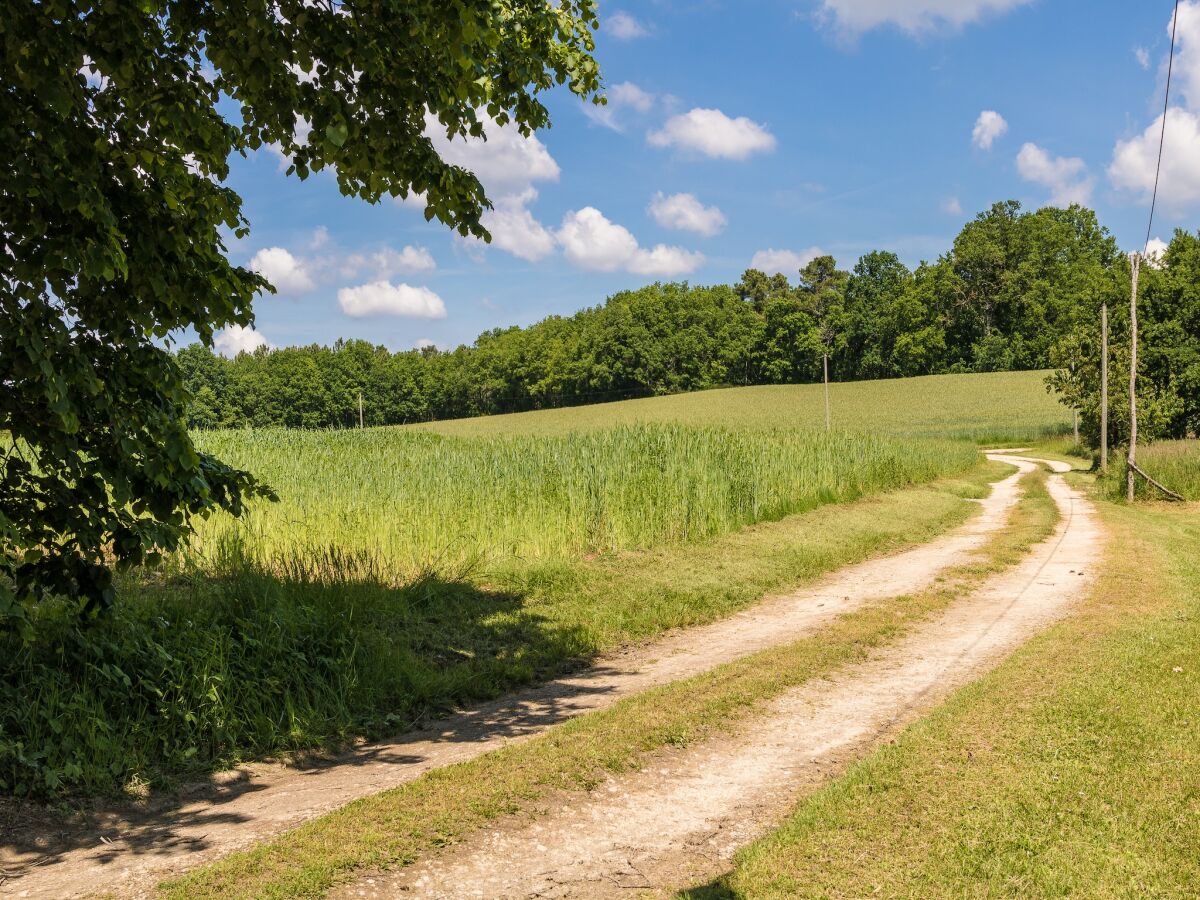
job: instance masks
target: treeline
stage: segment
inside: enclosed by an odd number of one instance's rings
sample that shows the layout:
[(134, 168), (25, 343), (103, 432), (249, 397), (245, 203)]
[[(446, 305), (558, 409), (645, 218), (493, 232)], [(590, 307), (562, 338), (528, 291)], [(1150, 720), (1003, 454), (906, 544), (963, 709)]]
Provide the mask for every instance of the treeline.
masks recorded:
[[(1141, 263), (1138, 296), (1138, 432), (1143, 439), (1200, 437), (1200, 235), (1177, 230), (1163, 255)], [(1121, 257), (1096, 284), (1085, 300), (1079, 323), (1054, 343), (1049, 360), (1055, 371), (1048, 381), (1066, 405), (1081, 412), (1081, 436), (1093, 449), (1099, 446), (1101, 401), (1101, 304), (1109, 304), (1109, 407), (1110, 447), (1119, 447), (1129, 441), (1129, 397), (1131, 269), (1127, 257)]]
[(798, 281), (749, 269), (736, 285), (694, 286), (683, 283), (660, 283), (614, 295), (603, 304), (566, 317), (554, 316), (529, 327), (486, 331), (471, 345), (444, 352), (432, 348), (395, 353), (362, 341), (254, 352), (227, 361), (197, 343), (177, 354), (193, 396), (188, 422), (194, 427), (257, 426), (329, 427), (357, 425), (360, 392), (366, 425), (378, 425), (489, 414), (734, 385), (819, 381), (826, 354), (833, 379), (842, 380), (1050, 367), (1059, 343), (1091, 321), (1101, 291), (1113, 292), (1121, 258), (1115, 241), (1090, 210), (1078, 206), (1024, 212), (1011, 201), (994, 205), (965, 226), (946, 255), (910, 271), (893, 252), (869, 252), (849, 271), (838, 270), (831, 256), (815, 259), (798, 274)]

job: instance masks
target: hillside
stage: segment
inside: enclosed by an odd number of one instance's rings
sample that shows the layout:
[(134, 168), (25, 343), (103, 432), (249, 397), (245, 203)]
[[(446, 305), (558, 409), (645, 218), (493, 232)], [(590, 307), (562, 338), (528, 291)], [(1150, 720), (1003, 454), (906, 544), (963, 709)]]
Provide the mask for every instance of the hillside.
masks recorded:
[[(987, 444), (1032, 439), (1070, 429), (1070, 413), (1045, 389), (1045, 371), (948, 375), (831, 384), (830, 391), (834, 428), (897, 435), (961, 438)], [(559, 409), (428, 423), (410, 427), (459, 436), (516, 434), (545, 435), (642, 422), (668, 422), (736, 427), (824, 427), (824, 392), (821, 384), (740, 387)]]

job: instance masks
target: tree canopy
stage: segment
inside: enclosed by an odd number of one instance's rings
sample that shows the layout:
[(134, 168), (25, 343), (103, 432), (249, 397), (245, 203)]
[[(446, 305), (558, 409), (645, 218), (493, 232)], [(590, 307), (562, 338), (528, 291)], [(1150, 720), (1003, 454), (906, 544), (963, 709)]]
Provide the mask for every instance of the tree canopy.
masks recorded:
[(427, 214), (464, 234), (488, 237), (479, 220), (489, 201), (474, 174), (441, 159), (425, 132), (432, 126), (451, 136), (482, 135), (485, 116), (528, 133), (549, 123), (539, 93), (558, 84), (593, 100), (600, 85), (591, 36), (597, 22), (593, 0), (405, 0), (398, 2), (287, 0), (250, 4), (195, 0), (141, 0), (121, 4), (96, 0), (17, 0), (0, 17), (0, 339), (0, 515), (0, 623), (20, 623), (25, 604), (49, 592), (80, 598), (86, 610), (104, 606), (112, 596), (110, 565), (138, 564), (179, 546), (193, 517), (219, 509), (238, 514), (246, 497), (270, 492), (250, 477), (194, 450), (183, 421), (187, 394), (181, 370), (162, 342), (189, 327), (208, 345), (216, 328), (251, 324), (253, 297), (270, 286), (259, 275), (228, 262), (224, 238), (248, 232), (239, 197), (224, 185), (230, 156), (275, 144), (299, 177), (330, 167), (342, 192), (374, 202), (386, 195), (424, 195)]
[[(1138, 303), (1139, 344), (1138, 365), (1138, 419), (1140, 436), (1146, 439), (1200, 436), (1200, 235), (1177, 230), (1161, 258), (1144, 261), (1140, 269)], [(1100, 305), (1109, 303), (1110, 340), (1109, 426), (1111, 447), (1129, 441), (1129, 339), (1130, 269), (1127, 258), (1120, 258), (1109, 273), (1098, 274), (1089, 291), (1083, 316), (1052, 345), (1050, 356), (1056, 371), (1048, 381), (1067, 405), (1081, 413), (1081, 436), (1093, 449), (1099, 446), (1101, 401)]]

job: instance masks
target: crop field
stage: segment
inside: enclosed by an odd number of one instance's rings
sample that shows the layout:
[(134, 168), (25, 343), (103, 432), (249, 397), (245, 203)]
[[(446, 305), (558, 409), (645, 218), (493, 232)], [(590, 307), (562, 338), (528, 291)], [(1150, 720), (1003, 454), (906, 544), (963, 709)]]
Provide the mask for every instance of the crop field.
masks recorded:
[[(833, 428), (875, 434), (963, 439), (986, 445), (1026, 441), (1070, 431), (1071, 415), (1045, 387), (1045, 372), (1006, 372), (836, 383), (830, 386)], [(436, 422), (413, 427), (458, 436), (555, 434), (639, 422), (673, 422), (698, 425), (721, 425), (732, 428), (824, 428), (824, 393), (820, 383), (734, 388), (509, 415)]]
[(399, 582), (430, 571), (456, 571), (510, 561), (560, 559), (699, 540), (830, 503), (837, 503), (962, 471), (977, 458), (969, 442), (1012, 442), (1058, 433), (1068, 426), (1064, 410), (1045, 389), (1041, 373), (999, 373), (832, 385), (837, 431), (825, 434), (821, 385), (750, 387), (400, 428), (320, 432), (277, 429), (202, 432), (197, 443), (228, 462), (254, 472), (278, 490), (281, 504), (258, 503), (240, 523), (223, 517), (204, 524), (195, 547), (201, 556), (234, 552), (266, 565), (299, 558), (336, 560), (338, 565), (369, 562), (371, 571)]
[(499, 562), (566, 558), (696, 541), (748, 525), (964, 471), (978, 460), (974, 447), (958, 442), (780, 429), (746, 430), (671, 424), (643, 424), (566, 435), (454, 437), (395, 429), (325, 432), (274, 430), (203, 433), (199, 445), (230, 463), (250, 469), (273, 486), (283, 502), (257, 503), (241, 522), (223, 516), (203, 525), (197, 547), (201, 555), (236, 550), (262, 565), (297, 558), (367, 561), (373, 572), (400, 583), (427, 572), (491, 566)]

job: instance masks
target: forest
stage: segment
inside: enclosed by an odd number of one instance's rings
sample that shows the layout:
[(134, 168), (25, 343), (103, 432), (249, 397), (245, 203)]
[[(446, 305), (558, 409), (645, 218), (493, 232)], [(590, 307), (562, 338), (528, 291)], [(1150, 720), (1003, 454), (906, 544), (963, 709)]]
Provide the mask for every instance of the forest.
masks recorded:
[[(1088, 418), (1094, 418), (1100, 304), (1111, 304), (1114, 347), (1128, 331), (1129, 264), (1093, 211), (1079, 206), (1023, 211), (1016, 200), (994, 204), (965, 225), (945, 255), (912, 271), (891, 251), (864, 254), (849, 271), (839, 270), (829, 255), (812, 260), (795, 279), (748, 269), (736, 285), (655, 284), (620, 293), (568, 317), (553, 316), (531, 326), (493, 329), (451, 352), (430, 348), (393, 353), (364, 341), (255, 351), (226, 360), (197, 342), (176, 354), (192, 397), (188, 424), (194, 428), (282, 426), (312, 428), (357, 426), (361, 394), (364, 423), (373, 426), (493, 414), (732, 386), (819, 381), (826, 354), (832, 379), (841, 381), (952, 373), (1059, 368), (1055, 388)], [(1185, 436), (1200, 429), (1200, 302), (1200, 237), (1180, 231), (1161, 260), (1143, 269), (1143, 362), (1149, 436)]]

